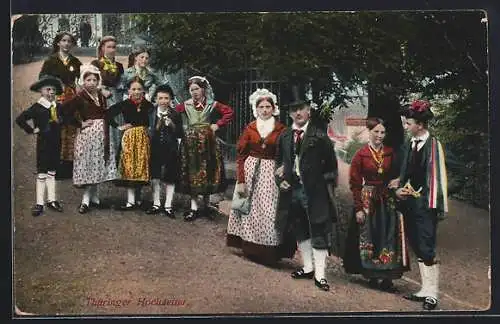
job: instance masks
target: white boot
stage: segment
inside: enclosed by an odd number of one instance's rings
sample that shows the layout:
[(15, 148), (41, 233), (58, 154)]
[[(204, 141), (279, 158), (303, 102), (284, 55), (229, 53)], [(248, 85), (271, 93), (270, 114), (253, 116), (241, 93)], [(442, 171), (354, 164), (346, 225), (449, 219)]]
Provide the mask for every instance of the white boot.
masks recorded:
[(428, 278), (428, 284), (427, 295), (423, 305), (424, 309), (431, 310), (435, 309), (437, 305), (438, 301), (439, 285), (439, 268), (437, 262), (431, 266), (425, 266), (428, 268), (427, 272)]
[(414, 296), (423, 298), (428, 296), (429, 282), (428, 277), (429, 267), (425, 265), (423, 261), (418, 262), (421, 279), (421, 288), (417, 293), (413, 294)]

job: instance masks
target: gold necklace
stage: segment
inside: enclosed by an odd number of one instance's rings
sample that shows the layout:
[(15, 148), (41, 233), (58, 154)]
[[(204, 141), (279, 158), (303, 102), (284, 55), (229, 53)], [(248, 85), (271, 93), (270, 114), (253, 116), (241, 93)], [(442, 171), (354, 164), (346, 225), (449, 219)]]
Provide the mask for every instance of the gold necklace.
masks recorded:
[(372, 156), (376, 164), (378, 169), (377, 170), (378, 174), (383, 174), (384, 170), (382, 166), (384, 161), (383, 149), (383, 145), (380, 149), (379, 152), (376, 152), (369, 144), (369, 148)]

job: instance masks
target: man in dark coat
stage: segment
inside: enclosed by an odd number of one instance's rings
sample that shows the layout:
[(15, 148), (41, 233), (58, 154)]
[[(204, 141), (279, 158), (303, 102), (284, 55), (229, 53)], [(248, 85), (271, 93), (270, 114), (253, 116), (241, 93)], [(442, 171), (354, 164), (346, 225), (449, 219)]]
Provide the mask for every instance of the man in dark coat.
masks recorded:
[(89, 42), (91, 38), (92, 34), (92, 28), (90, 24), (86, 18), (85, 19), (81, 21), (79, 29), (80, 30), (81, 46), (83, 47), (87, 47), (89, 46)]
[(289, 113), (294, 124), (280, 135), (278, 147), (276, 179), (281, 191), (279, 211), (276, 224), (280, 233), (286, 232), (285, 228), (291, 228), (296, 238), (303, 261), (303, 268), (297, 270), (292, 273), (292, 277), (296, 279), (314, 279), (316, 287), (328, 292), (329, 288), (325, 275), (326, 259), (333, 246), (334, 238), (334, 223), (336, 219), (336, 211), (333, 191), (337, 184), (338, 170), (336, 157), (332, 141), (328, 137), (325, 129), (321, 129), (310, 120), (311, 112), (310, 104), (302, 100), (291, 103)]

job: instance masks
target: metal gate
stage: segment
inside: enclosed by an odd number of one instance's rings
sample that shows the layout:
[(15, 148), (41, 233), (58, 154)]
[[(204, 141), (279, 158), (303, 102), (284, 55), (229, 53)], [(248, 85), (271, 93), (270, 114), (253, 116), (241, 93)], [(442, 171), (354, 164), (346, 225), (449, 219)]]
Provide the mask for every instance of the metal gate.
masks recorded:
[[(238, 139), (246, 125), (255, 119), (249, 101), (249, 97), (257, 88), (265, 88), (277, 95), (278, 107), (280, 106), (280, 102), (282, 86), (282, 82), (273, 80), (266, 79), (261, 70), (255, 69), (250, 69), (245, 72), (244, 79), (234, 85), (233, 89), (230, 94), (229, 104), (235, 110), (235, 118), (228, 126), (226, 133), (226, 141), (223, 143), (225, 148), (225, 157), (226, 161), (236, 161), (236, 144)], [(282, 117), (286, 116), (283, 109), (280, 109), (281, 113), (280, 120), (287, 121)]]

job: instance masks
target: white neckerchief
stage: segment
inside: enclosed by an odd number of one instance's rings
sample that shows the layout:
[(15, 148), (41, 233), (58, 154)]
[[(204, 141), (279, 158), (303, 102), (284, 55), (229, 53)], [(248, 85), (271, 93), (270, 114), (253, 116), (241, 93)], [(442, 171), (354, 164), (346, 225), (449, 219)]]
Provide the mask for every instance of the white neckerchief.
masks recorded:
[(417, 147), (417, 151), (421, 151), (420, 150), (425, 144), (430, 135), (428, 131), (425, 131), (425, 133), (423, 135), (411, 138), (412, 148), (413, 149), (417, 140), (420, 140)]
[(275, 124), (275, 119), (272, 115), (269, 119), (265, 120), (263, 120), (259, 118), (256, 119), (256, 123), (257, 129), (261, 137), (261, 138), (265, 138), (274, 130)]
[(41, 97), (38, 101), (39, 104), (48, 109), (50, 109), (52, 105), (56, 105), (56, 104), (55, 100), (54, 102), (50, 102), (50, 101), (43, 97)]
[(157, 117), (160, 118), (165, 117), (168, 113), (168, 109), (170, 108), (168, 108), (165, 110), (163, 111), (158, 105), (157, 113)]

